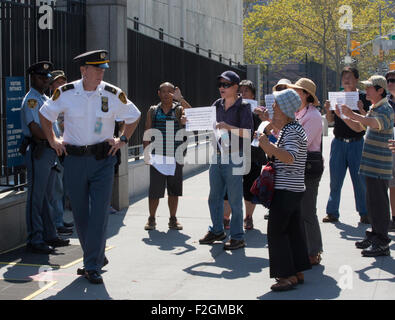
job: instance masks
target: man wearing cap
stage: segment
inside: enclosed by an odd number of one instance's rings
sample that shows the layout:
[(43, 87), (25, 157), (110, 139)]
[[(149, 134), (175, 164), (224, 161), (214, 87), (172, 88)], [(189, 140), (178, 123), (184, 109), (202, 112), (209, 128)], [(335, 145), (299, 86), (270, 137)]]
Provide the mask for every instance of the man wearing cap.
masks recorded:
[[(365, 239), (356, 243), (356, 247), (363, 250), (362, 255), (368, 257), (373, 257), (390, 254), (389, 246), (390, 240), (388, 236), (388, 231), (390, 211), (389, 205), (388, 192), (389, 182), (392, 178), (392, 157), (391, 152), (388, 148), (388, 140), (393, 138), (394, 116), (394, 112), (392, 108), (388, 103), (386, 90), (387, 86), (386, 80), (383, 76), (375, 75), (362, 82), (366, 87), (367, 98), (372, 104), (366, 116), (361, 115), (354, 112), (345, 105), (341, 106), (343, 114), (352, 120), (346, 123), (354, 130), (363, 130), (367, 130), (361, 161), (359, 172), (365, 177), (366, 185), (366, 202), (369, 217), (371, 221), (372, 231), (366, 233)], [(339, 106), (336, 113), (340, 114)]]
[(52, 169), (55, 164), (56, 157), (56, 153), (50, 146), (45, 136), (39, 116), (39, 108), (49, 99), (45, 94), (48, 88), (49, 84), (50, 73), (53, 68), (52, 63), (47, 61), (41, 61), (30, 66), (27, 71), (31, 78), (31, 88), (24, 98), (22, 104), (21, 121), (23, 133), (28, 144), (25, 155), (25, 160), (27, 171), (28, 192), (27, 199), (26, 211), (28, 238), (27, 243), (27, 249), (33, 253), (49, 254), (54, 252), (54, 247), (64, 246), (68, 245), (69, 241), (58, 238), (52, 215), (52, 208), (50, 204), (51, 195), (55, 177), (55, 173)]
[[(109, 68), (108, 52), (104, 50), (95, 50), (78, 56), (73, 60), (79, 63), (82, 78), (59, 88), (54, 92), (52, 99), (46, 102), (40, 110), (40, 115), (45, 133), (51, 145), (56, 151), (59, 156), (65, 154), (64, 164), (65, 184), (71, 203), (77, 233), (84, 253), (83, 258), (84, 267), (76, 272), (84, 276), (92, 283), (97, 284), (104, 283), (100, 273), (104, 264), (108, 262), (105, 258), (106, 233), (114, 174), (114, 167), (117, 160), (115, 155), (118, 149), (127, 144), (137, 125), (140, 118), (140, 112), (121, 89), (103, 81), (104, 71)], [(55, 121), (62, 111), (65, 116), (63, 142), (56, 137), (52, 129), (51, 123)], [(120, 138), (113, 138), (115, 119), (125, 121), (125, 126)]]
[[(224, 240), (226, 236), (223, 223), (224, 201), (225, 192), (227, 192), (228, 198), (232, 213), (230, 224), (230, 241), (226, 242), (224, 246), (224, 250), (232, 250), (245, 247), (243, 224), (243, 211), (242, 200), (243, 192), (242, 173), (237, 174), (236, 170), (242, 167), (233, 161), (234, 155), (243, 156), (243, 145), (248, 143), (248, 150), (250, 150), (251, 132), (253, 128), (253, 122), (250, 104), (243, 103), (242, 97), (238, 96), (238, 92), (240, 80), (239, 76), (233, 71), (226, 71), (217, 77), (218, 81), (218, 86), (221, 98), (214, 102), (213, 106), (216, 110), (217, 127), (221, 132), (220, 145), (224, 147), (227, 139), (231, 150), (223, 148), (217, 151), (215, 163), (211, 163), (209, 171), (210, 189), (208, 201), (212, 223), (207, 234), (203, 238), (199, 240), (199, 244), (211, 244), (217, 241)], [(237, 150), (234, 150), (231, 142), (234, 139), (239, 142)], [(244, 156), (245, 163), (250, 164), (250, 160)]]

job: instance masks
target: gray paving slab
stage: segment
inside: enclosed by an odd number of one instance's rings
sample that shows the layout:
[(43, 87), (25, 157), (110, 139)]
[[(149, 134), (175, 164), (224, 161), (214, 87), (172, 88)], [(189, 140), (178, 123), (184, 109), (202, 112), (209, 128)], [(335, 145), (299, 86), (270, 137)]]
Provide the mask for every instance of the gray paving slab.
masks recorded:
[[(326, 168), (320, 184), (318, 199), (318, 212), (324, 245), (324, 251), (322, 264), (305, 273), (305, 284), (299, 286), (294, 290), (282, 293), (274, 293), (269, 289), (274, 280), (269, 278), (269, 260), (267, 244), (267, 222), (263, 217), (267, 210), (262, 207), (257, 207), (254, 217), (255, 230), (246, 232), (247, 248), (231, 252), (224, 251), (221, 244), (211, 246), (199, 245), (198, 241), (206, 232), (210, 222), (207, 200), (209, 191), (208, 176), (207, 171), (187, 179), (184, 183), (184, 196), (180, 199), (178, 216), (185, 229), (179, 231), (169, 230), (167, 225), (169, 217), (166, 198), (160, 202), (157, 218), (157, 230), (148, 232), (143, 229), (148, 216), (148, 202), (146, 198), (131, 204), (128, 209), (110, 216), (109, 235), (107, 245), (114, 247), (106, 253), (110, 262), (103, 270), (104, 285), (92, 285), (74, 273), (81, 263), (69, 268), (46, 273), (47, 281), (58, 281), (53, 286), (35, 297), (35, 299), (120, 299), (199, 300), (214, 299), (225, 300), (229, 299), (248, 300), (297, 299), (331, 299), (350, 300), (395, 299), (395, 263), (393, 257), (363, 258), (353, 243), (362, 238), (368, 226), (359, 224), (359, 217), (355, 209), (354, 198), (350, 176), (347, 174), (342, 193), (340, 222), (336, 224), (325, 224), (321, 222), (325, 214), (325, 208), (329, 193), (329, 169)], [(17, 276), (40, 278), (41, 271), (37, 268), (14, 266), (0, 266), (0, 277)], [(326, 166), (328, 166), (330, 145), (332, 134), (330, 129), (330, 137), (324, 137), (324, 153)], [(391, 249), (393, 255), (395, 244), (392, 242)], [(395, 234), (391, 232), (391, 238), (395, 241)], [(74, 236), (73, 243), (79, 242)]]

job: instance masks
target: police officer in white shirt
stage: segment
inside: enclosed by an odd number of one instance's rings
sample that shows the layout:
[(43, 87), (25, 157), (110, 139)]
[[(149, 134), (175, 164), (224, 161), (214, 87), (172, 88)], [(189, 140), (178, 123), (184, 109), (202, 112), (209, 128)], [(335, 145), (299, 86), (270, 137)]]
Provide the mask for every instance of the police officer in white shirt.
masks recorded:
[[(126, 96), (122, 90), (103, 81), (104, 70), (108, 68), (108, 52), (104, 50), (98, 50), (81, 54), (73, 59), (80, 64), (82, 79), (66, 84), (55, 91), (51, 100), (47, 101), (40, 110), (40, 117), (42, 126), (50, 144), (59, 156), (65, 155), (64, 163), (65, 185), (68, 190), (76, 228), (83, 252), (84, 269), (78, 269), (84, 271), (85, 276), (92, 284), (104, 283), (99, 271), (107, 262), (104, 255), (106, 239), (106, 233), (116, 159), (115, 152), (126, 144), (136, 128), (141, 114), (137, 108)], [(51, 126), (60, 112), (64, 112), (64, 129), (63, 141), (56, 137)], [(125, 121), (124, 130), (120, 138), (113, 138), (115, 119)]]

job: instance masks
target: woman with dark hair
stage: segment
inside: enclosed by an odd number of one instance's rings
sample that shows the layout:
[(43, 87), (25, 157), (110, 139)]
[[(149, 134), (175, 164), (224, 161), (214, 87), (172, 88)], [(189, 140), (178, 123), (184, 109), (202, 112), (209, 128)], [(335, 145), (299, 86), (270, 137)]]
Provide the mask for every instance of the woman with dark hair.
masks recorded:
[[(303, 127), (307, 136), (307, 153), (323, 163), (321, 150), (322, 140), (322, 119), (320, 114), (316, 107), (320, 104), (315, 94), (316, 90), (316, 85), (312, 80), (305, 78), (301, 78), (293, 85), (287, 85), (292, 88), (299, 94), (302, 102), (301, 106), (295, 114), (298, 121)], [(321, 233), (317, 213), (317, 199), (319, 184), (322, 176), (322, 172), (315, 172), (311, 173), (305, 170), (305, 183), (306, 189), (301, 204), (302, 227), (305, 233), (310, 262), (313, 266), (319, 264), (321, 260), (321, 255), (323, 248)]]

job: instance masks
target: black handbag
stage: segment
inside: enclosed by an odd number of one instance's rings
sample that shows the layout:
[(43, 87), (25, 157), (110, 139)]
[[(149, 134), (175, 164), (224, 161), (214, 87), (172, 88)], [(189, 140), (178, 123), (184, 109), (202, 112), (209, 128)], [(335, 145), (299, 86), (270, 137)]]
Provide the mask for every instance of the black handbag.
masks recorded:
[(318, 152), (307, 152), (307, 157), (305, 171), (305, 176), (310, 177), (317, 177), (321, 176), (324, 170), (324, 160), (321, 152), (317, 151)]

